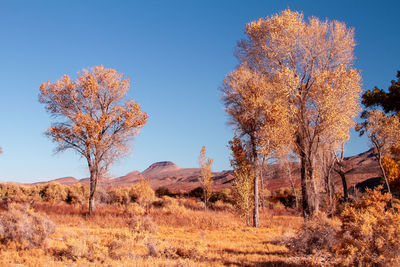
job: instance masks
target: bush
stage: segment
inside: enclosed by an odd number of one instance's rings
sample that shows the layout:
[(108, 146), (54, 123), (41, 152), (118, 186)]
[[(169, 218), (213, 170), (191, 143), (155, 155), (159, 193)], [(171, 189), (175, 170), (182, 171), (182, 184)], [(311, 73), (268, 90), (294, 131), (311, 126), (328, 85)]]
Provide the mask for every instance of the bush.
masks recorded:
[(231, 190), (229, 189), (223, 189), (223, 190), (215, 192), (213, 192), (211, 197), (209, 201), (213, 203), (219, 201), (227, 202), (228, 203), (232, 203), (234, 202), (231, 195)]
[(25, 205), (12, 203), (8, 206), (8, 210), (2, 213), (0, 217), (0, 242), (3, 244), (7, 244), (13, 242), (17, 243), (22, 248), (42, 247), (49, 234), (53, 233), (56, 225), (44, 215), (36, 213)]
[(132, 200), (133, 200), (143, 207), (147, 210), (155, 199), (155, 192), (145, 180), (141, 180), (141, 181), (132, 187), (129, 193), (130, 196)]
[(335, 246), (337, 245), (338, 241), (336, 237), (337, 232), (340, 230), (340, 221), (328, 218), (324, 213), (318, 213), (308, 220), (306, 220), (302, 227), (299, 231), (296, 236), (288, 241), (288, 247), (293, 251), (298, 253), (307, 254), (315, 254), (316, 252), (329, 254), (333, 252)]
[(127, 204), (131, 201), (130, 190), (127, 188), (119, 187), (121, 188), (116, 187), (115, 188), (111, 188), (107, 190), (108, 195), (108, 199), (109, 203), (126, 205)]
[(357, 202), (349, 204), (340, 215), (342, 223), (341, 230), (338, 235), (341, 240), (341, 242), (338, 254), (341, 258), (341, 264), (345, 265), (380, 266), (399, 266), (400, 262), (400, 214), (391, 209), (387, 209), (387, 205), (391, 197), (389, 193), (383, 194), (381, 186), (373, 190), (367, 189), (367, 193)]
[(42, 199), (47, 202), (64, 201), (66, 200), (68, 192), (67, 190), (67, 186), (65, 186), (59, 183), (55, 182), (51, 182), (43, 186), (39, 193)]
[(66, 202), (70, 204), (78, 204), (82, 205), (83, 203), (88, 201), (89, 197), (89, 187), (85, 185), (77, 183), (69, 187), (68, 187), (67, 191)]
[(160, 187), (155, 191), (155, 195), (160, 198), (163, 196), (172, 196), (172, 195), (168, 188), (164, 187)]
[(127, 222), (129, 228), (132, 232), (144, 234), (155, 234), (157, 231), (158, 227), (149, 216), (136, 216), (132, 218)]
[(210, 207), (212, 210), (221, 211), (234, 211), (233, 205), (229, 203), (224, 202), (220, 200), (219, 200), (214, 203), (211, 203)]
[(198, 187), (194, 189), (189, 192), (189, 197), (193, 197), (203, 199), (204, 197), (204, 191), (202, 187)]

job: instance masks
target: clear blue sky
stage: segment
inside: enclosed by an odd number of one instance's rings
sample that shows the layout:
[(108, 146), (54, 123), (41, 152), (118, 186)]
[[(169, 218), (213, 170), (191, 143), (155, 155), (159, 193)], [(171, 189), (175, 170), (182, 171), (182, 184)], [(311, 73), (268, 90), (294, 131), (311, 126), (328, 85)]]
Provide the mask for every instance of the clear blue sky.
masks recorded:
[[(170, 160), (182, 167), (197, 167), (198, 156), (202, 145), (206, 146), (208, 156), (214, 159), (214, 170), (230, 169), (227, 144), (234, 134), (228, 125), (219, 96), (218, 88), (226, 74), (235, 68), (237, 62), (233, 53), (237, 41), (242, 38), (245, 24), (260, 17), (268, 16), (289, 7), (294, 10), (303, 11), (306, 17), (313, 16), (344, 21), (347, 25), (355, 28), (357, 67), (362, 70), (364, 89), (370, 89), (375, 85), (386, 89), (400, 67), (399, 1), (250, 1), (237, 0), (187, 1), (36, 1), (0, 0), (0, 90), (1, 94), (0, 117), (0, 144), (4, 152), (0, 157), (0, 181), (33, 182), (68, 176), (79, 178), (87, 177), (88, 173), (85, 162), (72, 152), (53, 155), (54, 144), (42, 134), (52, 120), (38, 101), (38, 86), (47, 80), (55, 81), (65, 73), (75, 78), (77, 72), (85, 68), (101, 64), (115, 69), (131, 79), (131, 89), (128, 96), (135, 98), (149, 115), (148, 122), (134, 142), (131, 156), (114, 165), (110, 172), (115, 176), (120, 176), (134, 170), (142, 171), (156, 161)], [(347, 148), (347, 155), (363, 152), (369, 147), (367, 141), (353, 133)]]

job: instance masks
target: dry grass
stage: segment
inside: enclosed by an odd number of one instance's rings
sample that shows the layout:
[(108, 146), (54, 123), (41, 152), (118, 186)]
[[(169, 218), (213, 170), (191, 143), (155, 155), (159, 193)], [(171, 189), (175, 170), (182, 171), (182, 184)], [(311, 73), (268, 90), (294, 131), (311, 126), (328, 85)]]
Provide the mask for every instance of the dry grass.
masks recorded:
[(89, 216), (85, 213), (86, 208), (75, 205), (59, 204), (36, 204), (34, 207), (37, 212), (46, 213), (57, 226), (55, 232), (49, 236), (46, 248), (19, 249), (10, 245), (6, 248), (0, 248), (0, 263), (4, 266), (264, 266), (268, 264), (278, 266), (293, 266), (302, 265), (302, 259), (289, 257), (287, 248), (280, 243), (280, 237), (291, 235), (302, 225), (302, 218), (293, 215), (275, 214), (268, 212), (263, 212), (261, 218), (261, 227), (257, 229), (246, 227), (238, 217), (227, 211), (213, 211), (193, 210), (185, 208), (183, 200), (168, 199), (159, 207), (149, 209), (146, 213), (136, 207), (105, 205), (99, 208), (95, 215)]

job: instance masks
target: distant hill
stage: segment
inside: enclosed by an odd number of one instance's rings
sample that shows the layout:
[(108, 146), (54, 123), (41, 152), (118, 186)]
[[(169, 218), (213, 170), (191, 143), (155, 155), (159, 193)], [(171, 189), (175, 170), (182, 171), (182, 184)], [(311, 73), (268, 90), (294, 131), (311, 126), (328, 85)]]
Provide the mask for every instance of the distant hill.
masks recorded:
[[(162, 186), (166, 187), (172, 191), (188, 191), (199, 186), (198, 178), (200, 175), (200, 168), (182, 168), (169, 161), (157, 162), (151, 165), (143, 172), (133, 171), (123, 176), (115, 178), (104, 178), (98, 184), (103, 187), (114, 186), (130, 186), (136, 183), (142, 179), (148, 180), (152, 188), (156, 189)], [(350, 157), (344, 159), (345, 162), (344, 166), (346, 174), (348, 187), (352, 187), (359, 183), (368, 179), (378, 177), (380, 173), (379, 167), (372, 150)], [(269, 165), (264, 171), (264, 187), (271, 191), (275, 191), (283, 187), (290, 187), (290, 184), (287, 173), (287, 169), (279, 165)], [(225, 188), (230, 187), (233, 180), (233, 171), (229, 170), (220, 172), (213, 172), (214, 188), (218, 190)], [(62, 184), (70, 185), (77, 183), (89, 184), (89, 179), (85, 178), (80, 180), (72, 177), (66, 177), (53, 180)], [(292, 176), (296, 187), (300, 188), (300, 167), (298, 162), (291, 162)], [(333, 172), (334, 182), (340, 192), (341, 190), (341, 181), (339, 176)]]

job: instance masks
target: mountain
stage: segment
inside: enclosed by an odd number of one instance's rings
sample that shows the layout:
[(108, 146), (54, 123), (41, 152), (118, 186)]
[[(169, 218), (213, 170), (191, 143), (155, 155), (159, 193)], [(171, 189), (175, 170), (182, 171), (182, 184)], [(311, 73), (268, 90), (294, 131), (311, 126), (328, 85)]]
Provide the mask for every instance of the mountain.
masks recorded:
[[(152, 188), (156, 189), (162, 186), (166, 187), (172, 191), (187, 191), (195, 188), (199, 186), (198, 178), (200, 175), (200, 168), (182, 168), (170, 161), (157, 162), (151, 165), (143, 172), (135, 171), (129, 173), (124, 176), (113, 178), (103, 178), (98, 184), (103, 187), (116, 186), (130, 186), (136, 183), (142, 179), (148, 180)], [(380, 174), (379, 166), (372, 150), (353, 156), (344, 159), (344, 168), (346, 175), (348, 187), (352, 187), (359, 183), (368, 179), (378, 177)], [(275, 165), (269, 165), (263, 171), (264, 188), (274, 191), (284, 187), (290, 187), (290, 182), (288, 178), (288, 171), (287, 166)], [(225, 188), (230, 187), (233, 180), (233, 171), (229, 170), (225, 171), (212, 173), (213, 177), (215, 190), (219, 190)], [(297, 162), (290, 162), (290, 168), (294, 183), (297, 188), (300, 188), (300, 164)], [(66, 177), (53, 180), (60, 183), (70, 185), (76, 183), (90, 184), (88, 178), (78, 180), (72, 177)], [(334, 172), (332, 172), (334, 181), (337, 188), (337, 192), (341, 192), (341, 178)]]

